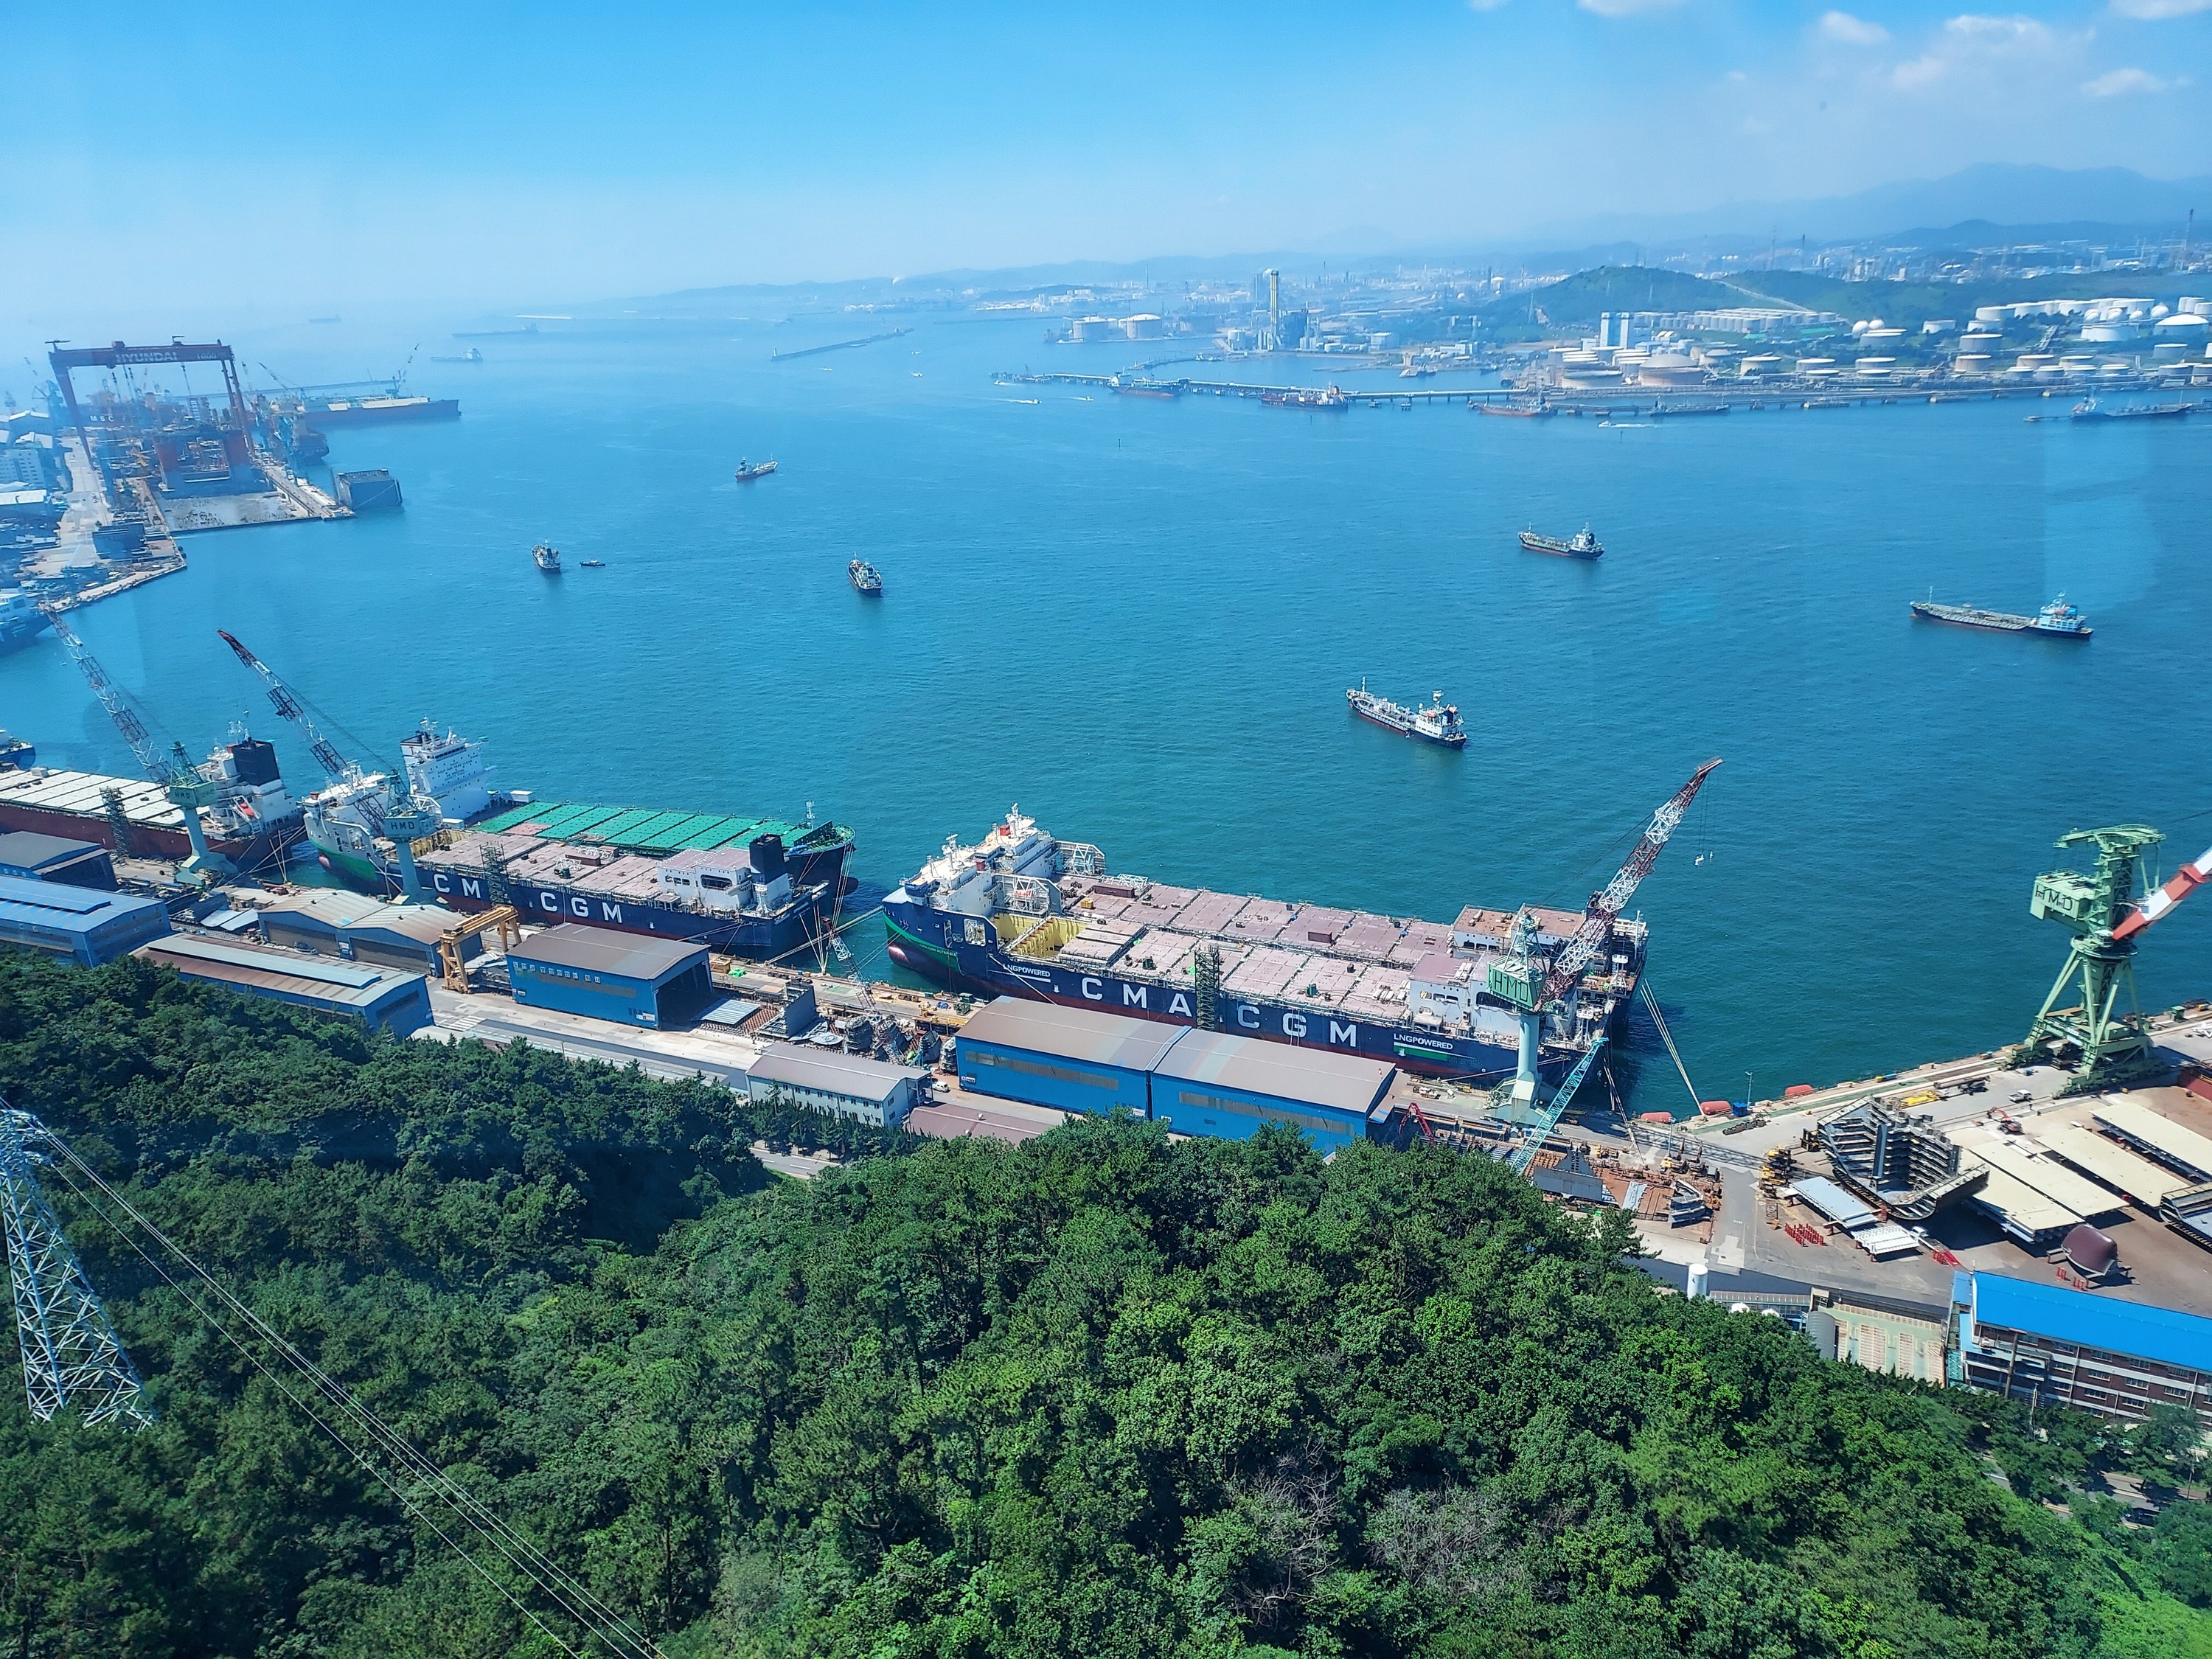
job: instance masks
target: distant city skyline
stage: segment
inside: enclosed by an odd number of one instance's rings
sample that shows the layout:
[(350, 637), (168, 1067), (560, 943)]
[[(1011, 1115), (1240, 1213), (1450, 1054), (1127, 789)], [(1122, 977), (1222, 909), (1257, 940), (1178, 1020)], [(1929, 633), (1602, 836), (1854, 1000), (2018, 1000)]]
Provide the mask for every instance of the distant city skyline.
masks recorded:
[(9, 334), (178, 308), (574, 299), (702, 287), (1280, 248), (1358, 252), (1453, 246), (1749, 201), (1823, 198), (1994, 161), (2132, 169), (2166, 179), (2212, 173), (2212, 0), (2109, 0), (1995, 15), (1928, 5), (1751, 5), (1738, 0), (1457, 0), (1365, 16), (1293, 1), (1196, 14), (1141, 5), (1097, 17), (969, 8), (957, 21), (808, 7), (758, 16), (608, 14), (572, 6), (382, 9), (373, 20), (258, 5), (192, 15), (137, 5), (26, 10), (11, 18), (0, 217), (9, 255), (0, 327)]

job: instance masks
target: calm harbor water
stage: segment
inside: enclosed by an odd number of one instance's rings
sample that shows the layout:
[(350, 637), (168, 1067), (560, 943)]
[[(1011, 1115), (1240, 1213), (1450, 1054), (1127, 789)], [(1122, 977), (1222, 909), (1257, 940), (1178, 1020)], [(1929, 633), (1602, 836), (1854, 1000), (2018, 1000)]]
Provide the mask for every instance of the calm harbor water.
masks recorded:
[[(198, 753), (240, 716), (277, 741), (297, 787), (316, 775), (213, 630), (229, 628), (347, 728), (387, 750), (425, 714), (491, 742), (502, 783), (552, 798), (833, 816), (856, 827), (863, 879), (889, 885), (955, 833), (970, 838), (1012, 804), (1154, 878), (1449, 920), (1462, 904), (1578, 903), (1611, 873), (1650, 812), (1707, 757), (1726, 758), (1636, 902), (1653, 929), (1649, 971), (1702, 1094), (1766, 1094), (2016, 1040), (2064, 957), (2063, 932), (2027, 916), (2028, 884), (2068, 829), (2137, 821), (2169, 830), (2168, 865), (2212, 842), (2206, 500), (2212, 420), (2074, 428), (2061, 401), (1754, 413), (1631, 426), (1483, 420), (1457, 408), (1297, 413), (1208, 398), (1158, 402), (990, 382), (997, 367), (1109, 371), (1162, 347), (1044, 347), (1037, 323), (936, 323), (871, 347), (771, 364), (769, 351), (873, 331), (865, 318), (803, 324), (553, 323), (538, 341), (484, 341), (484, 366), (416, 366), (416, 387), (462, 398), (460, 423), (334, 434), (334, 465), (391, 467), (406, 492), (403, 515), (197, 537), (188, 572), (80, 613), (77, 625), (106, 665)], [(56, 764), (127, 772), (131, 758), (51, 638), (0, 661), (0, 719)], [(2026, 611), (2063, 590), (2097, 626), (2087, 646), (1914, 625), (1906, 603), (1935, 593)], [(1472, 741), (1452, 755), (1354, 722), (1341, 694), (1361, 677), (1405, 702), (1441, 687), (1464, 710)], [(2140, 966), (2147, 1006), (2212, 991), (2212, 898), (2148, 934)], [(240, 346), (311, 380), (403, 357), (411, 339), (301, 329)], [(1513, 536), (1529, 524), (1564, 534), (1589, 520), (1609, 550), (1595, 565), (1523, 555)], [(1645, 1042), (1621, 1076), (1640, 1108), (1687, 1106), (1673, 1068)], [(888, 596), (864, 603), (844, 578), (855, 554), (884, 569)], [(550, 580), (527, 558), (537, 538), (562, 546), (571, 568)], [(755, 486), (730, 480), (739, 454), (782, 464)], [(856, 937), (864, 971), (889, 971), (870, 923)]]

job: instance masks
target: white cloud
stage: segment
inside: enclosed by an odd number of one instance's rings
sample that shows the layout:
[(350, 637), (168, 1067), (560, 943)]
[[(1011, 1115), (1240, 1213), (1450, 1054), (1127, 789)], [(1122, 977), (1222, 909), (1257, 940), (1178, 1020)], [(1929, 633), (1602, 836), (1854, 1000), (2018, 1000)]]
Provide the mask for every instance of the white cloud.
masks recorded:
[(2154, 94), (2167, 91), (2184, 82), (2162, 78), (2140, 68), (2128, 67), (2115, 70), (2091, 79), (2083, 84), (2082, 90), (2091, 96), (2101, 98), (2133, 94)]
[(2048, 46), (2056, 38), (2049, 26), (2021, 14), (2005, 16), (1966, 14), (1948, 19), (1944, 25), (1945, 32), (1962, 40), (2002, 46)]
[(1998, 15), (1963, 14), (1947, 20), (1919, 57), (1899, 63), (1891, 73), (1891, 81), (1899, 89), (1916, 91), (1960, 73), (2002, 68), (2015, 73), (2039, 61), (2051, 61), (2080, 51), (2094, 36), (2094, 30), (2063, 36), (2042, 21), (2022, 15)]
[(2136, 20), (2156, 21), (2190, 15), (2212, 9), (2212, 0), (2112, 0), (2112, 9), (2118, 15)]
[(1875, 46), (1890, 39), (1888, 31), (1878, 24), (1839, 10), (1830, 10), (1819, 20), (1817, 30), (1824, 39), (1838, 43), (1855, 46)]
[(1609, 18), (1620, 18), (1670, 9), (1680, 3), (1682, 0), (1577, 0), (1580, 9), (1595, 15)]
[(1507, 0), (1467, 0), (1469, 9), (1479, 13), (1497, 9), (1507, 3)]

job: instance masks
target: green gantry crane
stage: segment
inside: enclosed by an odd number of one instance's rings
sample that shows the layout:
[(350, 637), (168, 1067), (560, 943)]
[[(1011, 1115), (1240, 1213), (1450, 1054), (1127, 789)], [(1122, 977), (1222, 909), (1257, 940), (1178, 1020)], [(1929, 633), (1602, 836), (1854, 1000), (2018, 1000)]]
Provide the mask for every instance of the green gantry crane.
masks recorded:
[[(2212, 851), (2184, 867), (2161, 888), (2152, 875), (2143, 881), (2145, 897), (2137, 901), (2138, 878), (2148, 850), (2165, 839), (2161, 832), (2144, 825), (2122, 825), (2069, 833), (2055, 843), (2061, 849), (2091, 844), (2097, 849), (2094, 873), (2061, 869), (2036, 878), (2031, 897), (2031, 915), (2060, 922), (2075, 933), (2068, 957), (2032, 1027), (2025, 1046), (2033, 1054), (2056, 1060), (2069, 1049), (2079, 1056), (2069, 1093), (2094, 1092), (2142, 1081), (2164, 1072), (2137, 1007), (2132, 969), (2136, 936), (2212, 874)], [(2079, 1006), (2057, 1006), (2071, 986), (2079, 986)]]

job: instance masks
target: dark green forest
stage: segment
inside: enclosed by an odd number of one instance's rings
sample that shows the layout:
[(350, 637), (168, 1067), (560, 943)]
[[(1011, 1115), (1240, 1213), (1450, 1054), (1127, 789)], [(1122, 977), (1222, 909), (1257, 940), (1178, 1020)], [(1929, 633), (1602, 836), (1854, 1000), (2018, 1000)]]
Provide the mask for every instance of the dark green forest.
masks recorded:
[[(1623, 1261), (1627, 1228), (1555, 1210), (1498, 1165), (1448, 1152), (1355, 1148), (1325, 1164), (1293, 1135), (1172, 1144), (1145, 1124), (1077, 1123), (1018, 1147), (884, 1137), (532, 1049), (390, 1040), (124, 963), (94, 971), (0, 957), (0, 1093), (44, 1118), (131, 1201), (513, 1525), (651, 1633), (666, 1656), (1412, 1655), (1887, 1658), (2212, 1655), (2212, 1508), (2179, 1501), (2144, 1528), (2090, 1491), (2097, 1468), (2182, 1480), (2186, 1436), (2132, 1433), (1826, 1364), (1778, 1323), (1663, 1295)], [(137, 1433), (30, 1420), (18, 1390), (0, 1400), (0, 1648), (13, 1656), (381, 1659), (563, 1651), (389, 1498), (64, 1188), (54, 1197), (145, 1378), (160, 1421)], [(854, 1161), (806, 1185), (769, 1176), (747, 1149), (761, 1139), (835, 1145)]]

